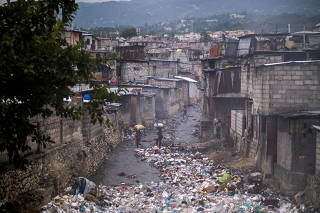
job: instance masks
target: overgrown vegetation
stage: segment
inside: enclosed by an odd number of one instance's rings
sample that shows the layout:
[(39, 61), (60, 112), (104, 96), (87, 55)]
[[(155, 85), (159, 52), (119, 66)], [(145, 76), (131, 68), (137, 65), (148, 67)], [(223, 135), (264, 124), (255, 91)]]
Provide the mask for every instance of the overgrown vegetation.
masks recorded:
[(121, 33), (121, 37), (127, 38), (131, 38), (132, 37), (137, 36), (137, 32), (135, 28), (131, 27), (133, 28), (128, 28), (124, 29)]
[[(38, 115), (44, 119), (55, 114), (59, 116), (75, 119), (79, 119), (82, 113), (88, 112), (93, 122), (103, 122), (103, 113), (101, 105), (104, 100), (114, 98), (115, 94), (108, 93), (105, 87), (96, 85), (91, 82), (94, 73), (101, 68), (102, 59), (96, 60), (92, 59), (88, 53), (79, 49), (79, 46), (69, 46), (62, 36), (62, 30), (70, 24), (78, 7), (74, 0), (46, 0), (42, 1), (32, 0), (19, 0), (12, 2), (8, 2), (0, 6), (0, 114), (0, 152), (7, 152), (10, 162), (17, 166), (23, 166), (24, 162), (23, 156), (30, 148), (29, 139), (43, 147), (52, 140), (42, 132), (40, 126), (34, 119)], [(66, 104), (63, 99), (74, 95), (70, 88), (80, 83), (89, 84), (93, 88), (92, 101), (82, 106)]]
[(146, 25), (141, 28), (141, 34), (149, 34), (150, 32), (159, 33), (181, 33), (196, 32), (200, 33), (204, 31), (208, 32), (238, 30), (242, 29), (245, 30), (252, 30), (258, 33), (265, 32), (271, 33), (288, 32), (288, 24), (291, 24), (291, 31), (293, 32), (305, 30), (313, 30), (316, 24), (320, 22), (320, 15), (311, 16), (307, 15), (285, 13), (277, 15), (260, 15), (243, 12), (236, 14), (224, 14), (214, 15), (203, 18), (197, 18), (191, 17), (169, 22), (163, 22), (152, 25)]

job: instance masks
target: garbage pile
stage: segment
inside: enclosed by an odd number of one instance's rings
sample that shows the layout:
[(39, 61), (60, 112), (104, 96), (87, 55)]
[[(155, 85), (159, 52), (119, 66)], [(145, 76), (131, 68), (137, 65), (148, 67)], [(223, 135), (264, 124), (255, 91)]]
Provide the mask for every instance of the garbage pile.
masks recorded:
[(119, 212), (123, 213), (136, 212), (174, 212), (178, 213), (207, 212), (299, 212), (294, 204), (288, 199), (273, 192), (261, 183), (261, 173), (257, 172), (247, 175), (245, 175), (238, 171), (233, 171), (215, 164), (200, 153), (194, 153), (176, 148), (162, 148), (152, 147), (150, 148), (136, 150), (136, 156), (145, 162), (158, 169), (161, 173), (160, 178), (161, 182), (139, 183), (132, 185), (124, 184), (117, 186), (100, 186), (95, 190), (95, 194), (66, 195), (57, 197), (43, 208), (43, 212)]

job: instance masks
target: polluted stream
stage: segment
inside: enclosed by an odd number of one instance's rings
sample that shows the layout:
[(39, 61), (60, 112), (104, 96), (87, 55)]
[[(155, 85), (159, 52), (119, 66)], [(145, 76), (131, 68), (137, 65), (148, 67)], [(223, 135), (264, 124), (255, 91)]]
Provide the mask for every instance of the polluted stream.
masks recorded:
[[(143, 162), (135, 156), (135, 150), (136, 148), (133, 136), (127, 135), (126, 140), (114, 149), (108, 158), (93, 176), (89, 178), (97, 184), (108, 185), (117, 185), (125, 183), (127, 184), (144, 183), (153, 181), (156, 182), (160, 180), (159, 177), (160, 173), (156, 168), (152, 167), (147, 163)], [(199, 118), (201, 113), (198, 105), (188, 107), (187, 113), (187, 117), (183, 117), (181, 113), (170, 119), (158, 121), (166, 124), (163, 134), (164, 134), (163, 144), (178, 145), (182, 143), (194, 143), (198, 141), (198, 137), (195, 136), (198, 131)], [(141, 141), (142, 147), (147, 147), (154, 146), (157, 136), (155, 128), (150, 128), (145, 131)]]
[(43, 207), (43, 212), (117, 212), (121, 213), (138, 212), (174, 212), (178, 213), (207, 212), (300, 212), (289, 198), (274, 193), (262, 183), (262, 175), (258, 172), (253, 172), (249, 175), (220, 166), (208, 159), (206, 155), (186, 147), (175, 146), (184, 142), (189, 143), (196, 143), (197, 130), (197, 107), (193, 106), (188, 109), (189, 118), (183, 118), (179, 115), (167, 121), (163, 121), (167, 126), (164, 134), (166, 146), (159, 148), (155, 146), (156, 131), (152, 129), (148, 130), (142, 140), (143, 147), (135, 148), (133, 140), (128, 140), (117, 147), (95, 175), (89, 179), (98, 185), (86, 184), (85, 192), (75, 195), (70, 186), (65, 191)]

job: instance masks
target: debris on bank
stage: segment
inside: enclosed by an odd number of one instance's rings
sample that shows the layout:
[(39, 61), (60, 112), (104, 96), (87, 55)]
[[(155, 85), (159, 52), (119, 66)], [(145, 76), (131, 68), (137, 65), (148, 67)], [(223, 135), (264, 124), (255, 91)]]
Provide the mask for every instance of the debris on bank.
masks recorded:
[(87, 193), (75, 195), (72, 193), (68, 195), (58, 196), (52, 201), (43, 207), (43, 212), (47, 213), (56, 212), (119, 212), (123, 213), (140, 212), (173, 212), (178, 213), (207, 212), (253, 212), (257, 213), (270, 212), (299, 212), (298, 207), (295, 206), (291, 200), (278, 194), (274, 193), (262, 183), (262, 177), (261, 173), (257, 172), (249, 174), (243, 174), (238, 171), (233, 171), (215, 164), (204, 155), (200, 153), (193, 153), (189, 151), (176, 148), (161, 148), (154, 147), (143, 149), (136, 149), (136, 156), (143, 161), (158, 169), (161, 173), (160, 177), (161, 182), (139, 183), (132, 185), (124, 184), (117, 186), (98, 186), (96, 190), (91, 190), (95, 193)]

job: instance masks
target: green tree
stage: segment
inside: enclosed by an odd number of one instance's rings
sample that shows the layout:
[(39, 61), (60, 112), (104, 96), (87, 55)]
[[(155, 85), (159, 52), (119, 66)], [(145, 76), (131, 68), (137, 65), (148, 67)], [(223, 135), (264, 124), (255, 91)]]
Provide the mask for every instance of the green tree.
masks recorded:
[(125, 29), (121, 32), (121, 36), (125, 38), (130, 38), (138, 35), (137, 34), (136, 28), (127, 28)]
[(203, 31), (199, 34), (201, 35), (200, 41), (203, 42), (207, 42), (212, 41), (212, 39), (208, 33), (207, 31)]
[[(48, 117), (54, 114), (75, 119), (79, 119), (83, 112), (89, 112), (92, 122), (103, 121), (101, 104), (104, 98), (113, 98), (114, 94), (109, 94), (106, 89), (91, 83), (93, 73), (100, 68), (98, 61), (91, 59), (89, 53), (80, 50), (78, 46), (69, 46), (62, 37), (62, 31), (73, 20), (77, 5), (74, 0), (18, 0), (13, 2), (8, 1), (0, 7), (0, 124), (0, 152), (7, 152), (9, 158), (16, 166), (23, 165), (23, 156), (30, 148), (28, 142), (29, 138), (34, 142), (44, 147), (52, 140), (41, 131), (39, 124), (34, 122), (36, 116)], [(72, 106), (64, 102), (63, 98), (74, 95), (70, 88), (80, 83), (90, 84), (94, 89), (93, 95), (94, 100), (90, 104)]]

